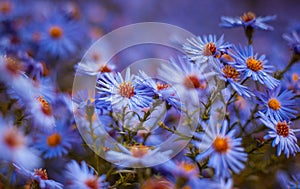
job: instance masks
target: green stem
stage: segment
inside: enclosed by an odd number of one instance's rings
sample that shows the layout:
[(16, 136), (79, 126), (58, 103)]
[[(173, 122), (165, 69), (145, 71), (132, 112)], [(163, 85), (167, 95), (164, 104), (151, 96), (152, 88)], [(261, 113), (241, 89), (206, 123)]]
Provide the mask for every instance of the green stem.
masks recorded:
[(280, 71), (279, 72), (275, 74), (275, 78), (279, 79), (283, 79), (282, 78), (287, 71), (298, 61), (300, 60), (300, 59), (299, 55), (295, 54), (294, 53), (290, 60), (288, 64), (285, 68), (284, 70)]

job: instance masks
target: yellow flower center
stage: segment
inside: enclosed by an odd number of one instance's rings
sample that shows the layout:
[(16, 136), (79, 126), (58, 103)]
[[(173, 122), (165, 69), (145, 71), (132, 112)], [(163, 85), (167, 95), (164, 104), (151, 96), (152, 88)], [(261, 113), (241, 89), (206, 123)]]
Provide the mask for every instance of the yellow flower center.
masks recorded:
[(35, 169), (34, 171), (34, 175), (41, 176), (39, 177), (43, 180), (48, 180), (48, 178), (46, 170), (44, 170), (41, 168), (39, 169)]
[(281, 108), (281, 104), (276, 98), (272, 98), (268, 101), (268, 105), (271, 109), (276, 110), (277, 110)]
[(41, 108), (44, 114), (49, 116), (52, 115), (52, 109), (50, 105), (46, 100), (44, 97), (40, 96), (38, 97), (37, 98), (37, 99), (41, 106)]
[(204, 48), (203, 51), (204, 56), (211, 56), (215, 54), (217, 49), (215, 43), (211, 42), (209, 43), (207, 43)]
[(59, 146), (57, 145), (61, 144), (61, 142), (62, 138), (60, 134), (56, 132), (57, 133), (54, 133), (47, 138), (47, 142), (48, 146), (52, 147)]
[(63, 31), (61, 27), (59, 26), (52, 26), (49, 30), (49, 34), (52, 38), (57, 39), (61, 38), (63, 34)]
[(254, 59), (251, 57), (249, 57), (246, 61), (247, 67), (253, 71), (257, 72), (258, 71), (263, 70), (263, 65), (262, 61)]
[(287, 122), (285, 121), (283, 122), (278, 122), (276, 126), (276, 130), (278, 135), (280, 135), (284, 137), (288, 137), (289, 135), (289, 126)]
[(227, 138), (224, 138), (219, 136), (217, 137), (216, 138), (213, 143), (213, 147), (216, 148), (214, 149), (220, 153), (225, 153), (230, 147), (229, 143)]
[(140, 158), (146, 155), (147, 153), (148, 155), (149, 148), (148, 146), (140, 145), (138, 146), (132, 146), (130, 150), (132, 156)]
[(132, 98), (130, 97), (134, 96), (134, 88), (130, 82), (123, 82), (123, 83), (119, 85), (119, 94), (123, 97), (128, 98)]
[(242, 21), (247, 22), (254, 20), (256, 17), (256, 15), (252, 12), (247, 12), (243, 14), (240, 18)]
[(222, 70), (225, 75), (225, 77), (233, 79), (234, 81), (238, 81), (240, 76), (239, 72), (236, 70), (237, 69), (229, 65), (225, 65), (223, 69)]

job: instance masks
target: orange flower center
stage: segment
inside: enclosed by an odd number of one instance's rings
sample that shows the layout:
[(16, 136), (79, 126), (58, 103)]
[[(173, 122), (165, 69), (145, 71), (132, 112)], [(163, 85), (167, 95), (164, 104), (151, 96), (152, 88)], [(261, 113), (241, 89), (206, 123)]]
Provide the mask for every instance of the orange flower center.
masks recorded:
[(223, 69), (222, 70), (225, 75), (225, 77), (233, 79), (234, 81), (238, 81), (240, 76), (239, 72), (236, 70), (237, 69), (229, 65), (225, 65)]
[(53, 26), (49, 29), (49, 33), (52, 38), (57, 39), (61, 38), (63, 34), (63, 31), (61, 27), (57, 26)]
[(8, 57), (4, 57), (5, 65), (7, 69), (8, 70), (13, 74), (15, 75), (19, 73), (22, 67), (22, 66), (19, 61), (16, 60), (12, 58)]
[(149, 149), (149, 147), (148, 146), (140, 145), (138, 146), (132, 146), (130, 150), (132, 156), (139, 158), (143, 157), (144, 156), (148, 153)]
[(41, 168), (39, 169), (35, 169), (34, 171), (34, 175), (41, 176), (39, 177), (43, 180), (48, 180), (48, 178), (46, 170), (44, 170)]
[(62, 138), (60, 134), (56, 132), (57, 133), (54, 133), (47, 138), (47, 142), (48, 146), (52, 147), (59, 146), (57, 145), (61, 144)]
[(4, 141), (7, 145), (8, 146), (11, 148), (15, 149), (23, 146), (25, 142), (25, 138), (24, 137), (17, 129), (18, 128), (11, 128), (6, 131), (5, 130), (4, 137)]
[(240, 18), (242, 21), (247, 22), (254, 20), (256, 17), (256, 15), (252, 12), (246, 12), (248, 13), (244, 13)]
[(278, 122), (276, 126), (277, 134), (278, 134), (284, 137), (288, 137), (289, 133), (289, 126), (287, 122), (285, 121), (283, 122)]
[(146, 180), (141, 187), (141, 189), (168, 189), (175, 188), (175, 187), (171, 182), (166, 180), (162, 178), (150, 178)]
[(258, 71), (263, 70), (263, 65), (262, 61), (254, 59), (250, 57), (246, 60), (247, 67), (253, 71), (257, 72)]
[(4, 15), (5, 14), (9, 13), (12, 9), (12, 4), (9, 2), (1, 2), (0, 5), (0, 13), (1, 11)]
[(162, 90), (170, 87), (170, 85), (169, 84), (165, 84), (160, 82), (157, 82), (156, 85), (157, 90)]
[(119, 94), (123, 97), (128, 98), (132, 98), (130, 97), (134, 96), (134, 88), (130, 82), (123, 82), (123, 83), (119, 85)]
[(198, 77), (195, 75), (190, 75), (186, 77), (184, 81), (184, 85), (187, 86), (185, 87), (190, 89), (197, 88), (201, 88), (201, 84)]
[(211, 56), (215, 54), (217, 49), (215, 43), (211, 42), (206, 44), (204, 49), (203, 50), (203, 54), (206, 56)]
[(180, 167), (186, 172), (190, 172), (195, 171), (195, 175), (196, 173), (197, 175), (198, 169), (196, 165), (192, 163), (188, 163), (183, 161), (183, 162), (180, 163), (179, 166)]
[(299, 79), (299, 75), (297, 73), (293, 73), (292, 76), (292, 80), (293, 82), (297, 82)]
[(91, 189), (98, 189), (99, 187), (98, 180), (95, 176), (95, 178), (91, 178), (86, 180), (85, 183), (86, 186)]
[(52, 113), (52, 109), (50, 105), (46, 100), (46, 99), (40, 96), (40, 97), (37, 98), (38, 102), (41, 104), (41, 108), (44, 114), (50, 116)]
[(281, 108), (281, 104), (276, 98), (272, 98), (268, 101), (268, 105), (271, 109), (276, 110), (277, 110)]
[(227, 138), (224, 138), (219, 136), (217, 137), (216, 138), (213, 143), (213, 147), (216, 148), (214, 149), (220, 153), (225, 153), (230, 147), (229, 143)]
[(101, 66), (99, 70), (98, 71), (102, 73), (108, 73), (112, 71), (108, 66), (106, 63), (105, 65)]

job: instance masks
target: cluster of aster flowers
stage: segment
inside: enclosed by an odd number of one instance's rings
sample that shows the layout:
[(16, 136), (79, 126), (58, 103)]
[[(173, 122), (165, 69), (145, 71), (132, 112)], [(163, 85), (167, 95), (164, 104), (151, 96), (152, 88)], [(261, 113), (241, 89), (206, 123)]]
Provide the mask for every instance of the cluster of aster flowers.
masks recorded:
[[(260, 30), (274, 30), (266, 22), (275, 20), (276, 16), (257, 17), (254, 13), (248, 12), (238, 17), (221, 17), (220, 26), (227, 28), (242, 27), (247, 38), (248, 44), (235, 44), (225, 41), (225, 37), (211, 34), (187, 39), (182, 45), (183, 54), (171, 58), (167, 63), (163, 63), (157, 68), (155, 77), (148, 75), (145, 70), (135, 70), (128, 68), (123, 72), (115, 65), (103, 62), (102, 53), (97, 51), (89, 53), (84, 62), (79, 62), (81, 50), (102, 35), (103, 29), (111, 29), (111, 19), (97, 14), (99, 10), (105, 11), (106, 6), (112, 8), (115, 4), (104, 4), (98, 3), (84, 4), (68, 2), (55, 7), (47, 1), (32, 3), (41, 10), (32, 13), (15, 1), (0, 1), (0, 45), (1, 49), (0, 64), (0, 96), (0, 188), (58, 189), (63, 188), (95, 189), (114, 188), (140, 188), (144, 189), (159, 188), (209, 188), (216, 189), (245, 188), (255, 183), (257, 189), (266, 177), (272, 180), (266, 187), (274, 187), (277, 181), (284, 188), (299, 188), (299, 168), (296, 163), (298, 159), (297, 154), (300, 150), (298, 144), (300, 111), (299, 107), (300, 83), (298, 74), (292, 70), (300, 59), (300, 37), (296, 30), (282, 36), (291, 52), (291, 60), (281, 69), (268, 60), (268, 56), (255, 51), (255, 31)], [(95, 91), (75, 90), (75, 94), (70, 95), (71, 87), (63, 81), (61, 74), (71, 66), (80, 77), (97, 77)]]

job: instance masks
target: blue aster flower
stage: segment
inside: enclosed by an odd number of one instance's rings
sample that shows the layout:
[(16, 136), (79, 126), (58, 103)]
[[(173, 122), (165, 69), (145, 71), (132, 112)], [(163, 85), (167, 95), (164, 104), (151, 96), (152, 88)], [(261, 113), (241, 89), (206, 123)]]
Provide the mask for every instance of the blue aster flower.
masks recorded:
[(129, 107), (130, 110), (140, 109), (141, 108), (150, 107), (153, 100), (153, 94), (152, 90), (144, 85), (142, 85), (138, 82), (139, 76), (130, 74), (130, 69), (127, 69), (125, 77), (124, 79), (119, 72), (115, 74), (109, 73), (99, 74), (99, 77), (97, 81), (97, 94), (100, 96), (96, 100), (96, 105), (99, 104), (97, 101), (102, 101), (109, 102), (115, 110), (121, 110), (126, 107)]
[(224, 42), (224, 38), (223, 34), (218, 40), (216, 36), (217, 35), (213, 35), (209, 34), (211, 35), (201, 37), (199, 36), (196, 38), (187, 39), (187, 41), (183, 46), (183, 48), (190, 60), (202, 63), (208, 61), (210, 57), (211, 58), (219, 56), (222, 52), (226, 51), (230, 46), (231, 48), (231, 44)]
[(245, 97), (249, 97), (254, 96), (253, 92), (245, 86), (240, 83), (240, 81), (241, 75), (233, 65), (228, 65), (218, 64), (221, 65), (217, 68), (218, 76), (220, 79), (226, 82), (241, 96)]
[(296, 54), (300, 55), (300, 39), (299, 34), (295, 31), (294, 31), (290, 34), (283, 34), (283, 37), (287, 42), (290, 49), (293, 50), (293, 53)]
[(197, 161), (201, 161), (208, 157), (209, 157), (208, 166), (214, 168), (216, 177), (229, 178), (231, 177), (231, 170), (235, 173), (239, 173), (245, 167), (244, 163), (247, 159), (247, 155), (244, 151), (244, 148), (241, 146), (242, 142), (242, 138), (234, 138), (235, 130), (228, 131), (228, 122), (223, 120), (222, 126), (213, 124), (210, 119), (210, 125), (206, 126), (205, 133), (200, 134), (201, 141), (197, 145), (200, 150), (200, 154), (196, 157)]
[(99, 189), (104, 189), (108, 188), (108, 184), (109, 183), (105, 182), (106, 176), (104, 175), (100, 175), (102, 176), (95, 175), (95, 171), (91, 167), (87, 165), (85, 161), (82, 161), (80, 165), (75, 161), (73, 160), (69, 163), (68, 163), (66, 167), (67, 169), (65, 173), (66, 175), (66, 186), (64, 186), (68, 189), (88, 189), (92, 188)]
[(36, 142), (34, 146), (38, 149), (43, 153), (44, 158), (50, 158), (61, 157), (66, 154), (71, 150), (72, 146), (72, 145), (75, 141), (76, 137), (75, 132), (69, 127), (62, 123), (58, 123), (56, 127), (51, 130), (45, 130), (40, 133), (35, 137), (37, 137)]
[(230, 52), (230, 56), (234, 58), (235, 60), (234, 65), (238, 72), (242, 72), (244, 74), (244, 78), (241, 79), (243, 80), (249, 77), (250, 77), (255, 81), (257, 81), (265, 85), (270, 89), (272, 89), (276, 87), (280, 82), (280, 81), (271, 76), (270, 73), (272, 73), (273, 66), (267, 64), (268, 60), (267, 62), (265, 55), (258, 56), (258, 54), (253, 52), (253, 47), (251, 44), (243, 49), (242, 47), (236, 48), (238, 47), (234, 47), (234, 51)]
[(282, 171), (279, 171), (276, 176), (278, 181), (278, 182), (282, 188), (292, 189), (296, 189), (300, 188), (300, 174), (298, 173), (290, 175), (286, 172)]
[(277, 156), (280, 156), (282, 152), (286, 155), (287, 159), (290, 155), (295, 156), (298, 151), (299, 153), (300, 149), (297, 143), (297, 139), (294, 133), (300, 131), (299, 129), (292, 129), (290, 128), (291, 122), (283, 121), (276, 121), (276, 120), (272, 118), (268, 118), (264, 113), (260, 112), (257, 113), (260, 117), (260, 119), (265, 126), (270, 129), (267, 134), (267, 135), (264, 136), (264, 140), (273, 139), (272, 145), (273, 147), (277, 146)]
[(262, 17), (256, 17), (256, 15), (252, 12), (247, 12), (242, 15), (243, 16), (237, 17), (227, 17), (225, 16), (221, 17), (221, 21), (220, 26), (223, 27), (227, 28), (242, 27), (246, 28), (249, 27), (256, 28), (264, 30), (273, 30), (273, 27), (266, 24), (265, 22), (271, 21), (276, 19), (276, 17), (275, 15)]
[(282, 91), (280, 87), (276, 87), (278, 88), (271, 90), (267, 90), (263, 93), (258, 91), (257, 95), (260, 104), (264, 106), (262, 110), (261, 110), (266, 116), (271, 117), (278, 121), (289, 120), (292, 118), (295, 118), (295, 114), (298, 112), (295, 109), (295, 104), (296, 100), (292, 99), (296, 96), (295, 95), (292, 91), (288, 90), (283, 90)]
[[(84, 31), (81, 26), (78, 22), (72, 20), (68, 20), (64, 17), (58, 12), (54, 11), (53, 15), (46, 18), (41, 25), (41, 31), (34, 32), (39, 34), (39, 38), (37, 42), (39, 46), (39, 51), (38, 56), (43, 59), (48, 56), (51, 58), (63, 58), (70, 57), (76, 53), (82, 45), (85, 39)], [(39, 24), (41, 23), (36, 23)]]
[(30, 171), (19, 165), (15, 164), (13, 164), (17, 172), (21, 175), (26, 179), (31, 181), (32, 182), (37, 182), (40, 188), (43, 189), (63, 189), (63, 185), (60, 183), (50, 179), (48, 179), (48, 176), (46, 170), (40, 169), (35, 169), (34, 171)]

